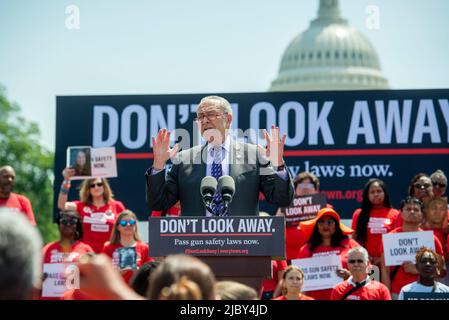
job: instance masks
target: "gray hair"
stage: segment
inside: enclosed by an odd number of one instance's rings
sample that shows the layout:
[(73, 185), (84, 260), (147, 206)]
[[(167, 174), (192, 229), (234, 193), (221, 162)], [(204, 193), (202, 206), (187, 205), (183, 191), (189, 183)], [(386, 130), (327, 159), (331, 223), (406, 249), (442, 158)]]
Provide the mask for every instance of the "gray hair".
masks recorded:
[(431, 177), (432, 182), (439, 178), (443, 179), (445, 184), (447, 184), (447, 178), (444, 172), (440, 169), (437, 170), (433, 173), (432, 173), (430, 177)]
[(363, 259), (365, 262), (369, 262), (369, 255), (367, 251), (364, 247), (359, 246), (354, 248), (353, 248), (350, 250), (349, 250), (347, 255), (349, 259), (349, 256), (355, 253), (361, 253), (363, 255)]
[(219, 102), (218, 106), (219, 105), (222, 108), (223, 112), (228, 114), (232, 114), (232, 108), (229, 102), (224, 98), (219, 96), (213, 95), (209, 96), (207, 96), (201, 99), (199, 106), (198, 104), (198, 109), (203, 103), (205, 104), (209, 102), (209, 100), (215, 100)]
[(0, 299), (12, 299), (16, 300), (29, 299), (32, 297), (33, 286), (37, 286), (40, 284), (41, 274), (42, 254), (41, 256), (42, 240), (40, 234), (29, 222), (23, 214), (14, 209), (8, 208), (0, 208)]

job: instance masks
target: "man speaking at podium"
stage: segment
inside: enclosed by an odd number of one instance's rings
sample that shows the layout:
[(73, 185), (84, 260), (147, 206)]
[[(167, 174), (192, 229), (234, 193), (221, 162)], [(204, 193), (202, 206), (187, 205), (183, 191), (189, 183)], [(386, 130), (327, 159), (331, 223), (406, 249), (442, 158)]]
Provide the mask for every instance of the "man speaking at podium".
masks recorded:
[[(267, 142), (266, 148), (257, 145), (239, 142), (231, 138), (229, 132), (233, 118), (231, 104), (225, 99), (218, 96), (208, 96), (203, 98), (198, 106), (196, 121), (203, 137), (208, 142), (201, 146), (197, 146), (178, 152), (178, 144), (170, 148), (170, 132), (161, 128), (156, 137), (152, 137), (154, 159), (152, 167), (145, 172), (147, 189), (146, 191), (147, 203), (152, 210), (167, 210), (180, 199), (181, 216), (220, 216), (224, 215), (239, 216), (257, 216), (259, 212), (259, 191), (263, 192), (267, 201), (276, 205), (283, 207), (290, 205), (294, 196), (294, 188), (290, 174), (286, 168), (283, 158), (285, 135), (280, 139), (278, 127), (272, 126), (270, 134), (264, 129), (264, 135)], [(216, 183), (215, 179), (219, 181), (220, 190), (220, 180), (225, 181), (231, 180), (232, 187), (232, 193), (229, 205), (223, 213), (223, 202), (225, 194), (219, 191), (209, 197), (210, 205), (205, 205), (203, 190), (205, 190), (204, 181)], [(165, 166), (168, 159), (172, 159), (173, 166), (166, 176), (165, 172)]]

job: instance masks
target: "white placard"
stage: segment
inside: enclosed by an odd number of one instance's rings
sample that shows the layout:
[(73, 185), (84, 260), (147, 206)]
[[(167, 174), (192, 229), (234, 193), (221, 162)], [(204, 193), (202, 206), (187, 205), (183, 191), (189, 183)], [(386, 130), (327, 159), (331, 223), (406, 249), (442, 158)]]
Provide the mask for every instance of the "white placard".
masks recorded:
[(323, 256), (303, 259), (294, 259), (291, 263), (299, 267), (304, 273), (304, 285), (301, 291), (312, 291), (332, 288), (343, 281), (343, 279), (337, 276), (336, 271), (342, 268), (341, 258), (338, 255), (332, 254)]
[(86, 146), (72, 146), (67, 148), (67, 157), (66, 166), (75, 169), (75, 176), (71, 177), (71, 180), (76, 180), (99, 177), (108, 178), (117, 177), (117, 168), (115, 147), (99, 148), (93, 148)]
[(393, 266), (402, 265), (402, 263), (407, 261), (415, 263), (415, 257), (418, 250), (422, 247), (428, 247), (435, 251), (435, 243), (433, 231), (420, 231), (416, 232), (404, 232), (387, 234), (383, 234), (382, 237), (384, 251), (385, 265), (388, 266)]
[(65, 270), (68, 264), (60, 263), (47, 263), (43, 265), (43, 271), (46, 276), (45, 280), (43, 281), (42, 288), (42, 297), (61, 297), (67, 289), (66, 287), (66, 283)]

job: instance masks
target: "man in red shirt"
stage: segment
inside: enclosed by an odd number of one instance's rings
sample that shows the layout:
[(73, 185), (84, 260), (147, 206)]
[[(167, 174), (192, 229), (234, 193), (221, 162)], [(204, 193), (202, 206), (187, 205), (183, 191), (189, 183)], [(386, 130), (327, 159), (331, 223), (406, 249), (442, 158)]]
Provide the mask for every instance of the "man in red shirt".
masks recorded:
[(0, 207), (5, 207), (12, 208), (16, 209), (25, 215), (33, 226), (37, 226), (36, 225), (35, 219), (30, 200), (26, 197), (12, 192), (14, 187), (15, 179), (16, 175), (14, 169), (10, 166), (2, 166), (0, 169)]
[(347, 280), (337, 285), (332, 291), (331, 300), (391, 300), (391, 296), (387, 287), (381, 283), (375, 280), (371, 280), (368, 273), (369, 261), (369, 256), (367, 250), (362, 247), (358, 247), (351, 249), (348, 253), (348, 268), (352, 276)]

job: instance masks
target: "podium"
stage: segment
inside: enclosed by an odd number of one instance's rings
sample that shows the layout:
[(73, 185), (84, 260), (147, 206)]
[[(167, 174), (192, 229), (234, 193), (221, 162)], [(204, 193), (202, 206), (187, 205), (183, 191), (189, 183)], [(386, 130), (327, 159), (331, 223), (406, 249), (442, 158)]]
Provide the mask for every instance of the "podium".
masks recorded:
[(186, 254), (195, 256), (204, 262), (210, 267), (218, 281), (227, 280), (236, 281), (247, 285), (259, 292), (263, 280), (272, 276), (272, 259), (285, 259), (285, 218), (278, 216), (272, 217), (184, 217), (149, 217), (149, 243), (151, 256), (158, 257), (174, 254)]

